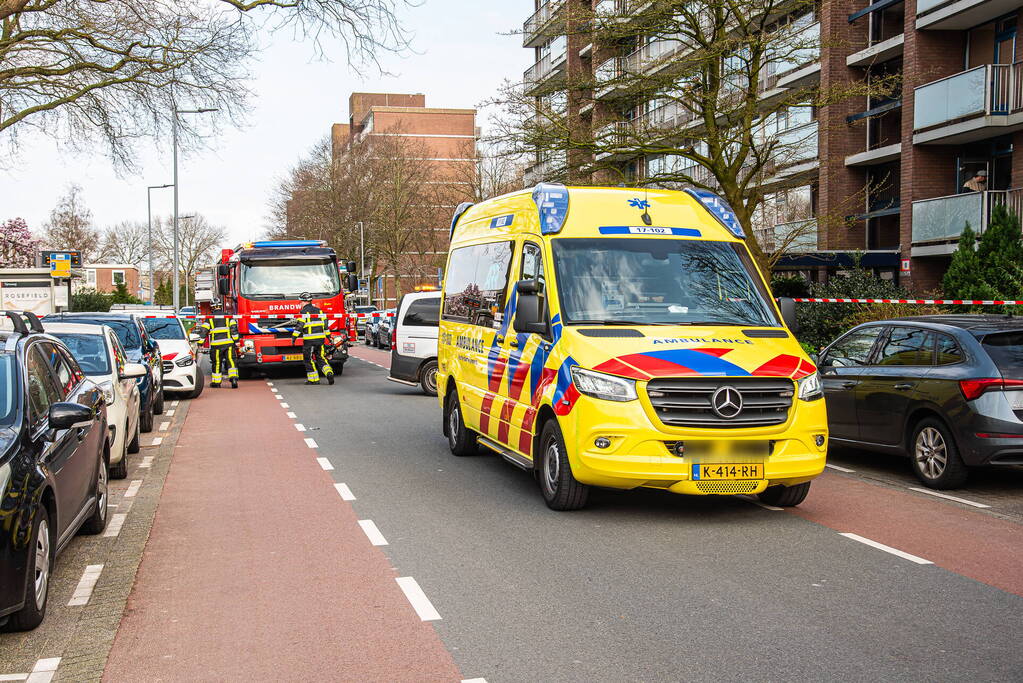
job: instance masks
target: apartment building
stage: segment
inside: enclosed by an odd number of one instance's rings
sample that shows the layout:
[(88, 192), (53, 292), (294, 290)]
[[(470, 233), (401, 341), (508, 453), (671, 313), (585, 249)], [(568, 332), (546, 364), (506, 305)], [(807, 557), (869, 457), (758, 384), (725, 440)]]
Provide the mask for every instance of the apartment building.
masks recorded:
[[(788, 15), (781, 14), (773, 29), (816, 38), (816, 46), (763, 75), (761, 87), (765, 101), (787, 90), (819, 84), (824, 92), (856, 91), (859, 84), (896, 83), (881, 95), (855, 95), (820, 108), (800, 107), (778, 112), (766, 124), (779, 139), (795, 140), (790, 153), (773, 165), (757, 235), (771, 249), (774, 235), (799, 235), (788, 242), (777, 268), (801, 271), (817, 280), (857, 262), (920, 293), (937, 289), (965, 223), (984, 231), (993, 206), (1005, 203), (1020, 212), (1023, 178), (1023, 48), (1016, 42), (1020, 0), (830, 0)], [(571, 25), (572, 9), (622, 22), (638, 19), (655, 4), (648, 0), (538, 0), (535, 13), (524, 23), (524, 46), (535, 51), (535, 64), (524, 73), (525, 89), (545, 93), (537, 107), (561, 107), (572, 124), (588, 130), (598, 139), (624, 127), (655, 126), (682, 132), (691, 124), (682, 108), (646, 97), (613, 92), (615, 75), (626, 69), (663, 68), (688, 49), (684, 42), (664, 35), (623, 45), (600, 45), (582, 24)], [(681, 161), (660, 155), (631, 155), (624, 149), (601, 153), (621, 166), (614, 178), (638, 183)], [(583, 182), (605, 182), (605, 178), (585, 174), (586, 165), (555, 155), (538, 155), (526, 175), (527, 184), (546, 178)], [(556, 85), (588, 74), (594, 84), (592, 93), (573, 93), (559, 102)], [(557, 176), (568, 165), (577, 177)]]
[(430, 235), (427, 245), (405, 254), (398, 265), (382, 262), (372, 263), (374, 276), (370, 286), (370, 301), (382, 308), (395, 306), (399, 294), (411, 291), (418, 285), (438, 285), (438, 273), (446, 259), (450, 218), (457, 203), (471, 196), (476, 158), (476, 109), (427, 107), (425, 94), (352, 93), (349, 98), (349, 122), (333, 124), (331, 136), (334, 158), (340, 160), (360, 146), (381, 137), (406, 141), (409, 149), (417, 150), (411, 162), (425, 164), (429, 171), (429, 184), (439, 187), (439, 192), (431, 194), (432, 210), (421, 230)]

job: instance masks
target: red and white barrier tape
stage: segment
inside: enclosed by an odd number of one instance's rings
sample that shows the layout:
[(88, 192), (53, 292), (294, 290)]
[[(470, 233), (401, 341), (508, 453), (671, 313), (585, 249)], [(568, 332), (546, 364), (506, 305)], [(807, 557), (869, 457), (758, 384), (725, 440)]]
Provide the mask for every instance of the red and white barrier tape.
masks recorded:
[(795, 298), (794, 301), (798, 303), (877, 303), (900, 304), (939, 305), (1023, 305), (1023, 301), (1015, 300), (964, 300), (942, 299), (938, 300), (924, 299), (884, 299), (862, 298)]

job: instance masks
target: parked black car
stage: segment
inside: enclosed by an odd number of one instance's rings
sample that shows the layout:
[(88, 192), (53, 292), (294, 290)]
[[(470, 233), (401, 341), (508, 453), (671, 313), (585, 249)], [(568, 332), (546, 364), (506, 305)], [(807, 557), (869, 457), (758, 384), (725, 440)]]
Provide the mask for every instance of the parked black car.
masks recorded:
[(925, 486), (937, 489), (954, 488), (965, 484), (970, 466), (1023, 464), (1023, 320), (999, 315), (941, 315), (904, 318), (860, 325), (836, 340), (820, 354), (819, 365), (823, 381), (832, 442), (910, 456), (914, 472)]
[(110, 448), (105, 399), (100, 387), (88, 379), (63, 342), (43, 333), (35, 318), (31, 332), (15, 313), (6, 314), (15, 324), (15, 331), (0, 331), (0, 385), (4, 386), (0, 398), (0, 626), (7, 630), (28, 630), (38, 625), (44, 617), (53, 562), (79, 529), (91, 534), (102, 533), (107, 521), (108, 467)]
[(137, 314), (129, 312), (111, 312), (105, 313), (91, 312), (50, 314), (45, 319), (80, 324), (106, 325), (114, 330), (126, 352), (130, 362), (146, 364), (150, 370), (149, 374), (138, 379), (141, 400), (140, 405), (140, 429), (144, 432), (152, 432), (154, 425), (154, 415), (163, 415), (164, 403), (162, 380), (163, 374), (162, 357), (157, 343), (146, 330), (141, 318)]
[(391, 349), (393, 334), (396, 323), (396, 309), (388, 309), (385, 313), (389, 313), (390, 317), (386, 316), (382, 318), (375, 329), (376, 343), (377, 347), (383, 349)]

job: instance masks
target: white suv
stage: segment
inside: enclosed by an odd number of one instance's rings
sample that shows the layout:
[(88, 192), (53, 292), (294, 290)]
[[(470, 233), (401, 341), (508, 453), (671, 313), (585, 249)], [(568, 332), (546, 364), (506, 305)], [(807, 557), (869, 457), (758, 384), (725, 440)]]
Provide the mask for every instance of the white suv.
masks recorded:
[(163, 372), (163, 391), (168, 394), (172, 393), (185, 394), (187, 398), (196, 398), (203, 392), (205, 379), (198, 360), (198, 352), (180, 320), (175, 317), (157, 317), (155, 318), (143, 318), (143, 323), (148, 333), (158, 344), (162, 358)]

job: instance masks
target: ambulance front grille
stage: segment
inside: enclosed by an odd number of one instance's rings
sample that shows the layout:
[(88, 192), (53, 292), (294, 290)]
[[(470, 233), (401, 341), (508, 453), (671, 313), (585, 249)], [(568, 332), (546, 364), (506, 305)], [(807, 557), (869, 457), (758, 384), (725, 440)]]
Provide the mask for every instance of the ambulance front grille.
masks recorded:
[[(784, 378), (663, 378), (650, 381), (647, 387), (648, 396), (659, 419), (667, 426), (715, 429), (732, 429), (781, 425), (787, 420), (792, 404), (795, 386), (792, 380)], [(712, 409), (712, 399), (716, 391), (725, 386), (734, 387), (742, 396), (742, 410), (732, 420), (721, 417)]]

